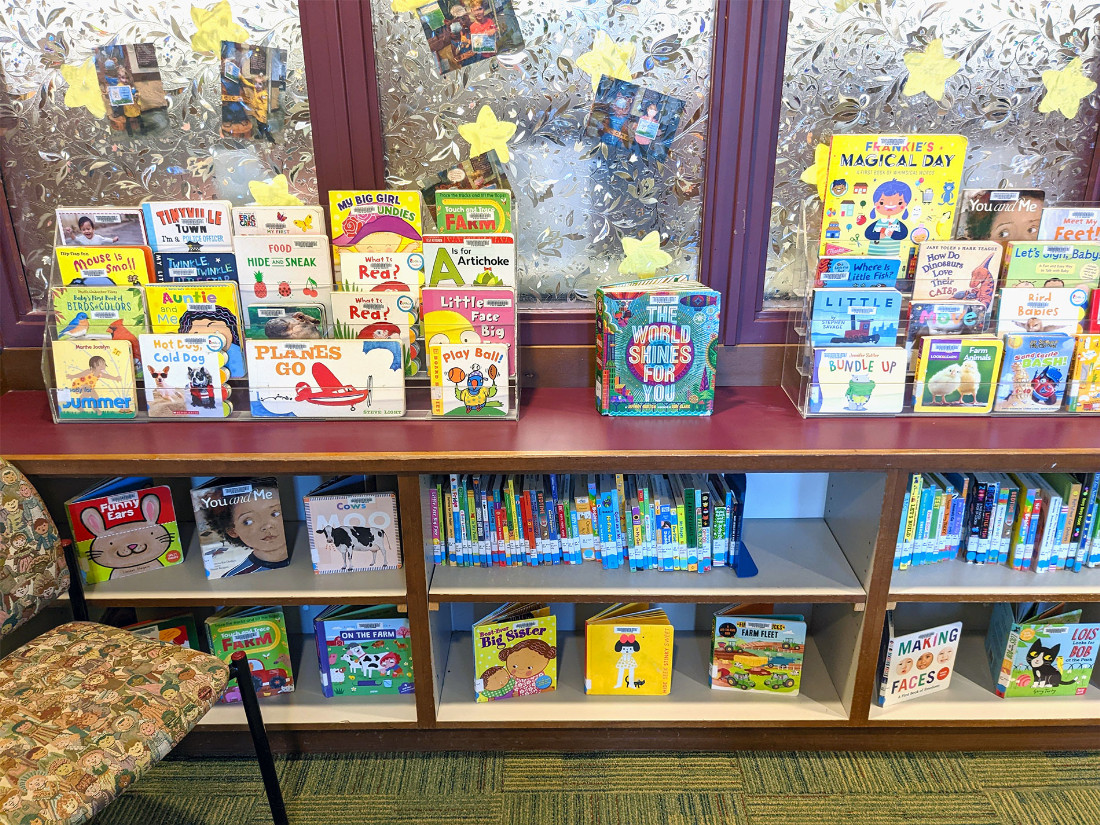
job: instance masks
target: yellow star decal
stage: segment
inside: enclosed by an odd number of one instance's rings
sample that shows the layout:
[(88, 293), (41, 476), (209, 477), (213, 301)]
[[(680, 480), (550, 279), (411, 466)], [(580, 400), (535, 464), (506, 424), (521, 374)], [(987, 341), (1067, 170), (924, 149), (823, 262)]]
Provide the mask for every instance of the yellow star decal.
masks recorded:
[(668, 265), (672, 261), (672, 257), (660, 248), (660, 237), (658, 231), (653, 231), (640, 240), (628, 237), (622, 238), (622, 244), (625, 255), (617, 268), (620, 274), (644, 277), (650, 277), (656, 274), (657, 269)]
[(608, 34), (601, 30), (597, 33), (591, 50), (580, 55), (575, 62), (582, 71), (591, 76), (593, 93), (597, 91), (600, 77), (604, 75), (621, 80), (631, 80), (632, 76), (628, 64), (635, 54), (635, 45), (631, 43), (624, 45), (617, 44)]
[(494, 149), (502, 163), (507, 163), (510, 159), (507, 144), (517, 129), (517, 124), (507, 121), (499, 121), (491, 108), (484, 104), (479, 111), (475, 122), (458, 125), (459, 134), (471, 145), (470, 156), (479, 155)]
[(938, 38), (929, 43), (923, 52), (908, 52), (903, 58), (910, 75), (903, 89), (903, 94), (910, 97), (925, 93), (934, 100), (939, 101), (944, 97), (947, 79), (959, 71), (962, 63), (944, 55), (942, 40)]
[(249, 33), (234, 20), (228, 0), (222, 0), (209, 8), (204, 9), (191, 6), (191, 17), (198, 29), (191, 39), (192, 48), (196, 52), (220, 54), (222, 41), (244, 43), (247, 39)]
[(60, 68), (61, 73), (68, 86), (64, 98), (64, 105), (71, 109), (85, 107), (95, 118), (103, 118), (106, 114), (106, 108), (98, 81), (93, 58), (90, 58), (82, 64), (74, 66), (64, 64)]
[(835, 0), (834, 6), (835, 6), (837, 12), (844, 12), (853, 5), (854, 5), (862, 0)]
[(1038, 106), (1038, 112), (1047, 113), (1058, 110), (1068, 119), (1076, 118), (1081, 100), (1093, 92), (1097, 87), (1097, 83), (1084, 75), (1082, 71), (1082, 62), (1080, 58), (1075, 58), (1063, 70), (1050, 70), (1042, 72), (1042, 79), (1047, 91)]
[(269, 206), (295, 206), (304, 204), (300, 198), (288, 192), (288, 182), (285, 174), (279, 174), (269, 183), (261, 181), (249, 181), (249, 188), (256, 205)]
[(427, 4), (425, 0), (391, 0), (391, 8), (395, 13), (414, 12), (421, 7)]
[(830, 146), (819, 142), (815, 147), (815, 158), (814, 163), (803, 171), (800, 176), (800, 180), (816, 187), (819, 198), (824, 201), (827, 182), (828, 164), (830, 153)]

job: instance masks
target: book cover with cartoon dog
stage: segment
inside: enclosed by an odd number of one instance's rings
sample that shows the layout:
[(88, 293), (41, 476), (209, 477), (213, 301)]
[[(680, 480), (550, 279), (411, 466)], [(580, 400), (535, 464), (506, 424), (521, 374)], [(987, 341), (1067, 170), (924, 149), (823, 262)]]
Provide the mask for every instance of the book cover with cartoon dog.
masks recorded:
[(314, 618), (314, 626), (322, 693), (326, 697), (377, 695), (406, 695), (414, 693), (414, 681), (409, 620), (398, 613), (396, 605), (376, 605), (372, 606), (330, 606)]
[(338, 477), (317, 487), (303, 498), (306, 524), (314, 570), (318, 574), (391, 569), (400, 568), (402, 563), (396, 496), (393, 492), (375, 491), (373, 482), (364, 475)]
[(145, 358), (144, 392), (149, 416), (156, 418), (224, 418), (234, 410), (230, 402), (229, 375), (223, 339), (219, 335), (144, 334), (138, 337)]
[(116, 478), (101, 483), (66, 502), (66, 510), (71, 528), (79, 566), (86, 582), (92, 584), (177, 565), (184, 557), (170, 490), (166, 485), (154, 486), (151, 478)]
[(246, 367), (242, 347), (244, 335), (240, 319), (240, 306), (238, 298), (238, 286), (235, 282), (150, 284), (145, 287), (150, 329), (154, 333), (216, 334), (226, 342), (227, 367), (231, 378), (245, 377)]
[(512, 603), (503, 604), (472, 626), (476, 702), (481, 702), (530, 696), (556, 689), (558, 652), (556, 618), (545, 603)]
[(611, 606), (586, 621), (585, 693), (600, 695), (666, 695), (670, 692), (672, 677), (674, 630), (664, 611), (643, 603), (619, 603)]

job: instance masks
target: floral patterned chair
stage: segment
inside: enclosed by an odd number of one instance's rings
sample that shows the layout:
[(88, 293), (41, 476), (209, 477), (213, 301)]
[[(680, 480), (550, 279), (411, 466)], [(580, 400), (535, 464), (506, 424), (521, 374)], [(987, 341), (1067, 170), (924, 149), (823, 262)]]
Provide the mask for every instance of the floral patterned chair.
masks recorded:
[[(221, 696), (231, 678), (242, 676), (243, 698), (275, 824), (288, 822), (246, 660), (243, 654), (228, 665), (210, 654), (146, 639), (113, 627), (77, 620), (49, 631), (0, 660), (0, 823), (15, 825), (45, 825), (49, 823), (84, 823), (130, 786), (177, 745)], [(0, 461), (0, 637), (16, 629), (69, 587), (75, 616), (88, 617), (74, 560), (38, 494), (23, 474), (6, 460)]]

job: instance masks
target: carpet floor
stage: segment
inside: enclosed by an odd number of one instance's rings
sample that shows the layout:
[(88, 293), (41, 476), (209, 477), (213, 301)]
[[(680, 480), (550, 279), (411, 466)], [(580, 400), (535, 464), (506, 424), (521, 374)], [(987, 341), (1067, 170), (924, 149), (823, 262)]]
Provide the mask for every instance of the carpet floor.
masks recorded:
[[(615, 753), (593, 754), (529, 753), (346, 754), (279, 757), (278, 767), (292, 825), (734, 825), (808, 825), (816, 823), (874, 825), (1086, 825), (1100, 822), (1100, 751), (1090, 752), (975, 753)], [(255, 762), (245, 759), (168, 758), (95, 820), (95, 825), (264, 825), (271, 822)]]

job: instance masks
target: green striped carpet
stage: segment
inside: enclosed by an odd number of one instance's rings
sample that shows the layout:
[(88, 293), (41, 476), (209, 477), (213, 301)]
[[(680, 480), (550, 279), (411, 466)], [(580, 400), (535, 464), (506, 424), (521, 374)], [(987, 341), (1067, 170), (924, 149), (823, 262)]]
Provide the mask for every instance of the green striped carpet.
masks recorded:
[[(760, 752), (693, 754), (624, 753), (596, 754), (525, 753), (355, 754), (279, 757), (278, 765), (292, 825), (583, 825), (808, 825), (814, 823), (877, 825), (916, 823), (942, 825), (1081, 825), (1100, 822), (1100, 751), (1092, 752), (982, 753), (778, 753)], [(255, 762), (244, 759), (168, 759), (95, 820), (95, 825), (237, 825), (270, 823)]]

